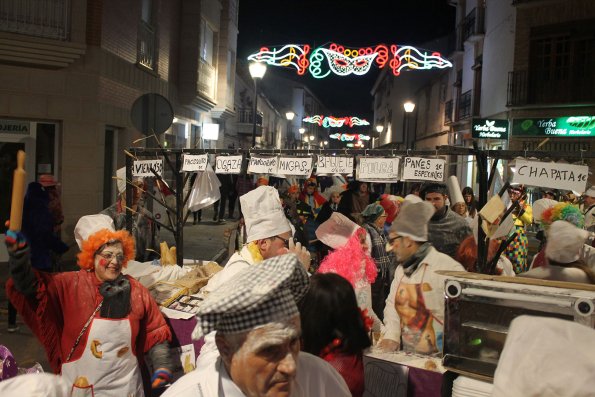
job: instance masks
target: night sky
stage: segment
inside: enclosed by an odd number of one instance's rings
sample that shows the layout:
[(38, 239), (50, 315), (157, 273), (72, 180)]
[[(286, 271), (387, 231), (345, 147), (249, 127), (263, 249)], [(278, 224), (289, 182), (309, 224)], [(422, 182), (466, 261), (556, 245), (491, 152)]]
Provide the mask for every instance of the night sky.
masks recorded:
[[(379, 44), (406, 44), (417, 45), (448, 34), (453, 28), (455, 23), (455, 7), (447, 5), (447, 0), (383, 0), (359, 1), (345, 0), (341, 1), (321, 0), (240, 0), (238, 48), (238, 61), (244, 61), (249, 54), (256, 52), (262, 46), (273, 46), (285, 44), (309, 44), (313, 47), (330, 42), (334, 42), (348, 47), (371, 46)], [(349, 112), (355, 115), (360, 114), (370, 117), (372, 113), (372, 98), (370, 92), (379, 71), (373, 67), (366, 76), (329, 77), (319, 80), (306, 75), (301, 77), (306, 85), (334, 112)], [(267, 73), (296, 74), (296, 69), (269, 67)]]

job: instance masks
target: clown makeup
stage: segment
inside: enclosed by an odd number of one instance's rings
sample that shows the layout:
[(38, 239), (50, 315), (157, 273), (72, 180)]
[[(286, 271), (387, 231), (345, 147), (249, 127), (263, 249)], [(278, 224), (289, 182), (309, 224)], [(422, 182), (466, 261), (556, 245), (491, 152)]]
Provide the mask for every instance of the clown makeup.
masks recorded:
[(95, 256), (95, 266), (94, 266), (96, 277), (101, 281), (113, 281), (120, 275), (124, 261), (123, 248), (121, 242), (117, 242), (104, 246)]

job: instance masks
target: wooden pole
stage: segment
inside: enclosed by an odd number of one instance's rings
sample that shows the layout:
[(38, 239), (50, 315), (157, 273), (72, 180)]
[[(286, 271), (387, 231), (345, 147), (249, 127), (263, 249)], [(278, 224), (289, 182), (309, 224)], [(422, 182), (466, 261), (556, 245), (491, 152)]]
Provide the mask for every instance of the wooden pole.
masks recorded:
[(13, 182), (12, 195), (10, 219), (9, 229), (13, 231), (21, 231), (24, 199), (26, 179), (25, 163), (26, 153), (20, 149), (17, 154), (17, 165), (13, 174)]

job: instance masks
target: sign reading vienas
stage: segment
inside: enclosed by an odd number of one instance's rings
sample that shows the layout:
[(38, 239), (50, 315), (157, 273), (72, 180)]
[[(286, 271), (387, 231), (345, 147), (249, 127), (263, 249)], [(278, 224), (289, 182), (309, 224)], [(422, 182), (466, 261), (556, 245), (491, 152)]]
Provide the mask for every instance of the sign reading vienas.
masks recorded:
[(478, 119), (474, 118), (472, 121), (472, 137), (480, 139), (508, 139), (509, 131), (509, 124), (507, 120), (491, 119)]
[(157, 160), (138, 160), (133, 162), (132, 172), (132, 176), (137, 177), (154, 177), (155, 175), (151, 169), (155, 170), (156, 173), (160, 176), (162, 176), (163, 168), (163, 159), (159, 159)]

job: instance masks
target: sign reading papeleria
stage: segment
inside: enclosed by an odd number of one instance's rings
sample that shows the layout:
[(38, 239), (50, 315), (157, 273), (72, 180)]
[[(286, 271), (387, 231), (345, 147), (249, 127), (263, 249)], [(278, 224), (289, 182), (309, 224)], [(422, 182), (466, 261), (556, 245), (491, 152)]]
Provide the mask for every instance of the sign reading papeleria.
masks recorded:
[(332, 43), (315, 48), (310, 54), (311, 46), (307, 44), (289, 44), (278, 47), (261, 47), (260, 51), (249, 56), (248, 60), (256, 62), (264, 62), (272, 66), (288, 67), (295, 68), (299, 75), (303, 75), (308, 71), (314, 78), (323, 78), (332, 73), (340, 76), (355, 75), (365, 75), (370, 69), (372, 65), (376, 64), (378, 68), (391, 67), (393, 75), (397, 76), (405, 69), (415, 70), (420, 69), (448, 68), (453, 65), (438, 52), (422, 50), (406, 45), (390, 45), (380, 44), (373, 47), (351, 48)]

